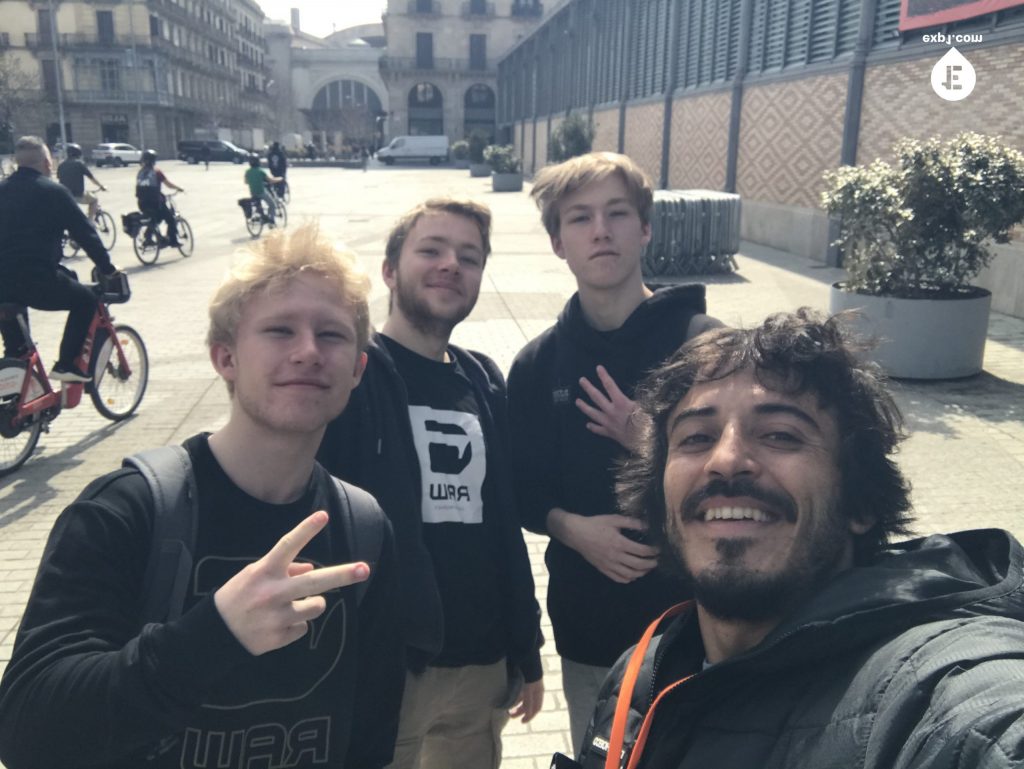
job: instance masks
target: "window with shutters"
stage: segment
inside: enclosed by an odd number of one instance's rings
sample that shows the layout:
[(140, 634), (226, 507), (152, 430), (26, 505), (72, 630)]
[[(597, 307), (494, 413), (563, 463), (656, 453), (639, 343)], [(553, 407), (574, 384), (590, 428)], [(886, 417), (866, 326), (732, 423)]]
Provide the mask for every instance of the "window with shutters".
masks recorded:
[(859, 32), (860, 8), (860, 0), (839, 0), (839, 15), (837, 25), (836, 48), (836, 55), (854, 52)]
[(108, 45), (114, 44), (114, 26), (113, 11), (105, 10), (107, 11), (96, 11), (97, 32), (99, 42)]
[(784, 62), (789, 9), (789, 0), (767, 0), (767, 20), (765, 36), (765, 45), (763, 70), (780, 69)]
[(901, 4), (901, 0), (878, 0), (875, 17), (873, 41), (875, 46), (883, 45), (900, 40), (900, 34), (898, 29)]
[(700, 46), (699, 67), (697, 83), (701, 85), (709, 83), (713, 80), (713, 75), (716, 41), (715, 32), (719, 3), (704, 3), (702, 10), (702, 16), (700, 24)]
[(767, 23), (768, 0), (753, 0), (752, 25), (749, 50), (748, 69), (752, 72), (761, 72), (764, 67), (765, 40)]
[(811, 0), (790, 0), (787, 38), (785, 48), (784, 66), (802, 65), (808, 61), (808, 47), (809, 41)]
[(811, 16), (809, 30), (809, 45), (808, 62), (830, 61), (836, 55), (835, 46), (838, 12), (838, 5), (836, 0), (811, 0)]
[(416, 64), (419, 69), (433, 69), (433, 37), (432, 33), (416, 33)]
[(487, 36), (484, 34), (470, 34), (470, 68), (474, 70), (485, 70), (487, 66), (487, 59), (486, 48)]

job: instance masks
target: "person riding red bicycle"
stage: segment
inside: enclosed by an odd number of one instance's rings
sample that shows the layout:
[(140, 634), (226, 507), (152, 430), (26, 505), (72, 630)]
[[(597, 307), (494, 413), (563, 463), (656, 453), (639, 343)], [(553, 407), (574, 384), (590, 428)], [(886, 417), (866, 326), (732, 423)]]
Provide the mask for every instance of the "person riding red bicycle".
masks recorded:
[(140, 169), (137, 174), (136, 183), (136, 197), (140, 211), (151, 219), (150, 231), (157, 239), (161, 238), (154, 225), (162, 221), (167, 224), (167, 245), (177, 248), (182, 245), (178, 240), (177, 225), (174, 214), (161, 191), (163, 184), (173, 190), (183, 192), (185, 190), (171, 182), (161, 170), (156, 167), (157, 154), (154, 150), (148, 149), (142, 153)]
[[(62, 256), (61, 241), (65, 229), (95, 264), (101, 279), (118, 273), (95, 230), (67, 189), (51, 179), (53, 163), (49, 150), (40, 137), (24, 136), (15, 143), (16, 172), (0, 184), (0, 301), (45, 310), (69, 310), (58, 358), (50, 375), (51, 379), (68, 382), (88, 382), (91, 377), (75, 365), (98, 305), (97, 295), (74, 278), (74, 274), (60, 265)], [(16, 319), (4, 319), (0, 324), (6, 357), (18, 357), (26, 351), (26, 340)]]

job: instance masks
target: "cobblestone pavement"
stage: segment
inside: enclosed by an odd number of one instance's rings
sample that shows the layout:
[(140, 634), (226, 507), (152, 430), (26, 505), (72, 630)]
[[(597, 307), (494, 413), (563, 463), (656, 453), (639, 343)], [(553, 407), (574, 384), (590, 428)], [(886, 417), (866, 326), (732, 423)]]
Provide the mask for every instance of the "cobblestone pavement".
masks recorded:
[[(214, 164), (209, 171), (172, 161), (161, 166), (173, 181), (190, 191), (180, 199), (180, 209), (195, 229), (197, 248), (189, 260), (175, 254), (146, 269), (138, 264), (122, 232), (114, 249), (114, 259), (131, 274), (133, 300), (114, 309), (118, 320), (136, 326), (147, 343), (151, 364), (149, 389), (136, 416), (116, 426), (99, 417), (87, 400), (55, 421), (28, 465), (0, 482), (0, 668), (9, 660), (16, 630), (47, 535), (57, 514), (91, 479), (117, 466), (122, 456), (142, 448), (179, 441), (201, 429), (216, 428), (226, 414), (227, 395), (208, 362), (203, 345), (206, 301), (235, 251), (249, 242), (236, 201), (243, 193), (241, 168)], [(574, 288), (572, 276), (551, 250), (536, 211), (526, 194), (493, 194), (488, 179), (470, 179), (467, 172), (423, 167), (373, 168), (366, 173), (336, 169), (295, 169), (290, 176), (294, 198), (289, 212), (291, 224), (315, 215), (324, 229), (356, 250), (374, 278), (373, 317), (380, 324), (386, 312), (386, 290), (378, 277), (386, 231), (397, 214), (429, 195), (451, 193), (471, 196), (492, 206), (495, 216), (493, 251), (476, 311), (456, 331), (454, 341), (487, 352), (506, 369), (522, 344), (549, 326)], [(983, 375), (961, 382), (897, 383), (896, 392), (912, 433), (898, 459), (913, 482), (919, 533), (998, 525), (1024, 536), (1020, 499), (1024, 496), (1024, 321), (993, 314)], [(744, 244), (737, 274), (709, 279), (709, 312), (731, 324), (755, 324), (770, 312), (802, 306), (827, 307), (827, 288), (842, 272), (756, 245)], [(554, 750), (569, 751), (568, 724), (550, 626), (546, 624), (545, 664), (547, 695), (544, 711), (529, 725), (510, 724), (504, 736), (506, 769), (542, 769)], [(134, 170), (104, 168), (97, 176), (113, 191), (102, 198), (107, 209), (118, 214), (130, 210)], [(52, 362), (63, 321), (63, 314), (35, 313), (33, 330), (48, 363)], [(542, 557), (546, 539), (531, 535), (528, 541), (542, 605), (547, 579)], [(87, 274), (87, 259), (71, 263)]]

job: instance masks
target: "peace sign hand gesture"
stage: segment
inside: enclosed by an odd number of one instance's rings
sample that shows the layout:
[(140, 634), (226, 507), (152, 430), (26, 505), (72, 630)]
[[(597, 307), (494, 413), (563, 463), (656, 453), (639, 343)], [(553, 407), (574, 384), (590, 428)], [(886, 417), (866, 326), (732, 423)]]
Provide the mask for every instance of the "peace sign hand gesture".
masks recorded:
[(301, 638), (308, 632), (309, 622), (320, 616), (327, 608), (323, 593), (367, 580), (369, 573), (368, 564), (361, 562), (317, 568), (312, 564), (294, 561), (299, 553), (328, 522), (328, 514), (322, 510), (312, 514), (280, 539), (263, 558), (247, 566), (217, 590), (214, 596), (215, 605), (228, 628), (247, 651), (256, 656), (281, 648)]

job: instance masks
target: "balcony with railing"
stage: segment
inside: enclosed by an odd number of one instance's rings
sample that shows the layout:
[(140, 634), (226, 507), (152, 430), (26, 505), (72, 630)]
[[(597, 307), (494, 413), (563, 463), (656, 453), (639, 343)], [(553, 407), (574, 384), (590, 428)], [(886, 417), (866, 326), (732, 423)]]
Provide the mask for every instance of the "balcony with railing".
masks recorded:
[(461, 15), (465, 18), (491, 18), (495, 16), (495, 6), (494, 2), (488, 2), (485, 0), (469, 0), (462, 4)]
[[(150, 46), (150, 36), (125, 34), (100, 36), (96, 34), (74, 33), (63, 33), (57, 35), (57, 44), (59, 49), (80, 49), (87, 48), (110, 49), (121, 49), (130, 48), (133, 44), (139, 46)], [(25, 33), (25, 46), (34, 49), (49, 49), (52, 45), (51, 35), (47, 34), (43, 35), (32, 33)]]
[(115, 104), (135, 104), (140, 102), (144, 105), (157, 106), (174, 106), (174, 97), (170, 92), (115, 90), (72, 89), (65, 91), (65, 96), (69, 102), (75, 103), (94, 104), (110, 103)]
[(515, 0), (511, 7), (511, 16), (519, 18), (536, 18), (543, 15), (543, 4), (537, 0)]
[(467, 58), (446, 58), (418, 59), (414, 57), (381, 57), (380, 62), (380, 67), (383, 72), (398, 73), (418, 73), (427, 72), (450, 73), (462, 73), (489, 76), (496, 76), (496, 65), (484, 62), (484, 67), (473, 66), (481, 63)]
[(440, 0), (409, 0), (407, 9), (408, 15), (430, 15), (437, 16), (442, 14)]

